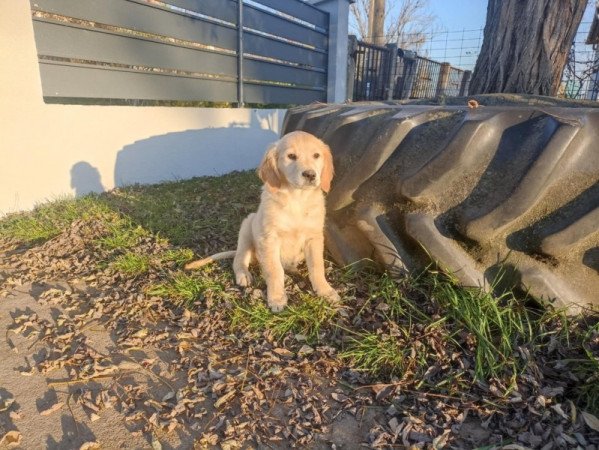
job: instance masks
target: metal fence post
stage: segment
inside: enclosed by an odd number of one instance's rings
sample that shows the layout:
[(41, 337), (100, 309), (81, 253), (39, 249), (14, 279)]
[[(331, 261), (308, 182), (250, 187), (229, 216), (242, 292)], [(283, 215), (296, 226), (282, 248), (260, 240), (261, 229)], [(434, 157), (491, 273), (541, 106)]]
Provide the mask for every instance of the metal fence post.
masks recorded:
[(445, 63), (441, 63), (437, 87), (436, 90), (436, 96), (444, 95), (446, 91), (448, 85), (450, 68), (451, 67), (449, 63), (443, 62)]
[(242, 108), (244, 107), (243, 65), (244, 52), (243, 49), (243, 0), (238, 0), (238, 72), (237, 87), (238, 85), (237, 94), (237, 107)]
[(459, 95), (460, 96), (464, 96), (468, 94), (468, 90), (471, 76), (472, 75), (472, 71), (468, 70), (463, 73), (463, 74), (460, 86)]
[(387, 80), (385, 80), (386, 96), (386, 100), (393, 100), (393, 97), (396, 80), (397, 63), (398, 55), (398, 46), (395, 42), (395, 44), (386, 44), (387, 49), (389, 50), (388, 53), (389, 62), (387, 66), (388, 67), (388, 71), (386, 75)]
[(402, 50), (402, 56), (404, 63), (404, 73), (403, 88), (400, 94), (400, 99), (409, 99), (411, 96), (415, 79), (417, 68), (417, 55), (415, 51)]
[(358, 41), (356, 35), (348, 35), (348, 48), (347, 71), (347, 75), (346, 90), (347, 88), (346, 98), (349, 100), (354, 100), (355, 83), (356, 73), (356, 62), (358, 47)]

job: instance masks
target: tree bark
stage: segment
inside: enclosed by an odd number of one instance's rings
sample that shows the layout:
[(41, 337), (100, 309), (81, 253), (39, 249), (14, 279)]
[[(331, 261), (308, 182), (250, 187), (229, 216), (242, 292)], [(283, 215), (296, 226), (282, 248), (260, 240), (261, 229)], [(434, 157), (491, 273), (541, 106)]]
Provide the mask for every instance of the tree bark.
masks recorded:
[(469, 94), (498, 93), (518, 93), (556, 96), (571, 46), (585, 9), (588, 0), (489, 0), (483, 43), (473, 74), (469, 90)]
[(385, 45), (386, 41), (384, 22), (385, 16), (385, 0), (371, 0), (369, 23), (369, 29), (370, 41), (376, 45), (381, 46)]

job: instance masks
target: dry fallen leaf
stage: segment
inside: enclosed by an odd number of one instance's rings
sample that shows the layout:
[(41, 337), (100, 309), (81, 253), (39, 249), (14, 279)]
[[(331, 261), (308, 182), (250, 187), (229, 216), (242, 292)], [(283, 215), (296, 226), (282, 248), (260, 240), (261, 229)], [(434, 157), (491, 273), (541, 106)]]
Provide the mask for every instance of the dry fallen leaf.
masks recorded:
[(41, 411), (40, 414), (41, 415), (45, 416), (50, 414), (60, 409), (61, 409), (64, 404), (64, 402), (58, 402), (46, 409)]
[(8, 398), (10, 399), (2, 400), (0, 398), (0, 412), (8, 410), (14, 402), (15, 401), (14, 398)]
[(80, 450), (100, 450), (101, 448), (100, 444), (97, 442), (85, 442), (84, 445), (83, 443), (79, 449)]
[(234, 397), (235, 393), (235, 391), (230, 391), (230, 392), (222, 396), (214, 403), (214, 407), (217, 408), (224, 404)]
[(0, 440), (0, 445), (5, 445), (8, 447), (16, 446), (20, 444), (22, 437), (21, 433), (19, 431), (14, 430), (7, 432)]
[(338, 393), (332, 393), (331, 396), (334, 400), (341, 403), (346, 401), (350, 398), (346, 396), (346, 395)]
[(151, 444), (153, 449), (154, 450), (162, 450), (162, 446), (159, 440), (157, 439), (156, 439), (153, 435)]
[(395, 390), (395, 386), (387, 384), (376, 384), (371, 386), (372, 391), (375, 393), (376, 397), (377, 400), (381, 401), (391, 395)]
[(584, 420), (588, 427), (595, 431), (599, 432), (599, 419), (594, 415), (583, 410), (582, 415), (584, 419)]
[(23, 418), (23, 414), (19, 411), (10, 411), (9, 413), (9, 417), (13, 420), (19, 420)]

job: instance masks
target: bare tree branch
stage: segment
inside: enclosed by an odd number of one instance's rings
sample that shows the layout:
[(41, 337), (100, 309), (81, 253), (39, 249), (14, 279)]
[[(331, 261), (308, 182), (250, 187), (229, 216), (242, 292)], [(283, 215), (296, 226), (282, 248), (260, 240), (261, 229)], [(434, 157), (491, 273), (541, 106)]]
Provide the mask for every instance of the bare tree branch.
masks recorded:
[[(412, 50), (419, 50), (425, 42), (427, 37), (431, 32), (436, 18), (429, 10), (429, 0), (387, 0), (385, 11), (385, 43), (396, 43), (400, 48)], [(350, 29), (362, 40), (367, 40), (369, 35), (370, 0), (357, 0), (351, 7), (351, 12), (354, 20), (350, 22)]]

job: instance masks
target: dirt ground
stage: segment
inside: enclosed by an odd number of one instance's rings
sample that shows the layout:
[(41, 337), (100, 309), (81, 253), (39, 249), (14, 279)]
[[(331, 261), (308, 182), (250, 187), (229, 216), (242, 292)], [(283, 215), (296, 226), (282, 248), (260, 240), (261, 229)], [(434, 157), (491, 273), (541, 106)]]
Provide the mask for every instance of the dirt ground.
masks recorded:
[[(99, 376), (89, 381), (73, 382), (67, 367), (57, 368), (49, 374), (41, 374), (35, 370), (36, 364), (43, 360), (48, 349), (42, 340), (11, 332), (14, 327), (14, 319), (22, 315), (54, 323), (74, 312), (66, 305), (44, 301), (44, 293), (60, 291), (85, 293), (87, 288), (84, 284), (73, 286), (63, 282), (24, 285), (12, 291), (0, 301), (0, 330), (5, 339), (0, 340), (0, 405), (11, 405), (0, 410), (0, 436), (15, 430), (18, 441), (10, 446), (7, 438), (0, 448), (46, 449), (140, 449), (144, 448), (181, 449), (200, 448), (205, 446), (197, 443), (209, 421), (204, 417), (188, 428), (178, 429), (176, 433), (147, 434), (128, 421), (124, 408), (117, 411), (114, 407), (103, 407), (99, 412), (76, 400), (87, 392), (106, 392), (116, 380), (124, 385), (133, 385), (141, 390), (150, 392), (152, 398), (164, 398), (171, 390), (171, 386), (181, 387), (186, 384), (186, 373), (169, 373), (169, 364), (176, 356), (156, 347), (144, 346), (143, 351), (125, 352), (120, 349), (110, 331), (97, 321), (81, 330), (87, 346), (102, 354), (108, 354), (118, 369), (107, 371), (106, 377)], [(340, 411), (326, 433), (320, 435), (310, 448), (360, 448), (377, 413), (375, 409), (362, 411), (359, 421), (353, 414), (344, 414)], [(292, 442), (273, 442), (264, 448), (288, 448)], [(206, 408), (213, 410), (212, 401), (206, 399)], [(152, 361), (152, 364), (140, 364), (134, 361)], [(243, 448), (252, 448), (251, 444)]]
[[(186, 259), (233, 246), (241, 214), (222, 199), (234, 191), (246, 196), (249, 189), (232, 189), (229, 184), (249, 176), (237, 174), (212, 180), (203, 179), (114, 193), (121, 210), (139, 218), (137, 223), (111, 213), (89, 213), (98, 204), (80, 203), (84, 209), (72, 217), (73, 203), (59, 203), (40, 213), (38, 222), (26, 214), (12, 223), (42, 233), (55, 212), (72, 215), (41, 239), (27, 241), (0, 237), (0, 448), (94, 449), (141, 448), (154, 449), (356, 449), (360, 448), (485, 449), (599, 449), (599, 422), (590, 410), (598, 396), (595, 381), (599, 339), (597, 321), (565, 322), (557, 315), (534, 323), (536, 336), (517, 334), (509, 354), (479, 361), (478, 330), (457, 315), (459, 311), (441, 299), (442, 289), (476, 303), (484, 299), (434, 275), (418, 283), (413, 279), (396, 280), (373, 270), (350, 271), (327, 264), (327, 276), (343, 298), (343, 308), (336, 309), (310, 294), (306, 272), (285, 278), (291, 303), (286, 311), (273, 316), (264, 304), (264, 283), (255, 270), (256, 285), (244, 291), (234, 285), (230, 263), (215, 264), (190, 274), (180, 270)], [(508, 361), (486, 376), (477, 376), (474, 370), (503, 357)], [(152, 234), (136, 223), (152, 224), (148, 204), (166, 208), (157, 212)], [(371, 349), (351, 358), (347, 353), (369, 344)], [(514, 310), (492, 299), (491, 305), (509, 313)], [(180, 247), (181, 237), (189, 240), (194, 251)], [(175, 239), (180, 229), (179, 244), (172, 244), (158, 234)], [(136, 210), (130, 200), (144, 203)], [(3, 222), (4, 237), (11, 222)]]

